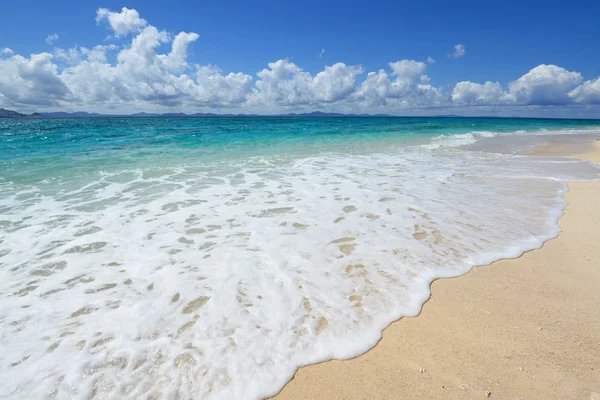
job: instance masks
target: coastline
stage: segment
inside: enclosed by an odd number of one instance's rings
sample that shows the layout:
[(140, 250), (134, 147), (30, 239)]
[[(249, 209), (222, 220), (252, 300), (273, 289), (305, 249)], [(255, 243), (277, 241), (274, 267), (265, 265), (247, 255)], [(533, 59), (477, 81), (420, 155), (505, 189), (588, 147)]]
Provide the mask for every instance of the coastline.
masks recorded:
[[(418, 317), (406, 317), (393, 323), (384, 331), (381, 341), (367, 353), (350, 360), (335, 360), (300, 368), (294, 377), (275, 398), (282, 399), (305, 398), (320, 399), (407, 398), (451, 399), (479, 398), (522, 399), (600, 399), (600, 264), (600, 229), (600, 181), (571, 181), (565, 197), (568, 204), (560, 221), (562, 232), (557, 238), (547, 241), (542, 248), (528, 252), (519, 258), (498, 261), (488, 266), (477, 267), (457, 278), (435, 280), (431, 286), (431, 295)], [(600, 142), (596, 141), (592, 152), (572, 156), (600, 164)], [(534, 154), (556, 156), (573, 148), (561, 149), (559, 144), (536, 149)]]

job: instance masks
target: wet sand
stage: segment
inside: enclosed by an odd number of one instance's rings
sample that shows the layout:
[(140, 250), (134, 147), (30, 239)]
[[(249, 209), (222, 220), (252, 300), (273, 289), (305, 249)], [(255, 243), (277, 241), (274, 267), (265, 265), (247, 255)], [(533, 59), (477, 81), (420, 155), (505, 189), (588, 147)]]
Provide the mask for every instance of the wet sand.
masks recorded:
[[(518, 259), (502, 260), (488, 266), (478, 267), (458, 278), (437, 280), (431, 285), (432, 295), (418, 317), (404, 318), (388, 327), (376, 347), (363, 355), (350, 360), (332, 361), (301, 368), (276, 398), (281, 399), (466, 399), (581, 399), (600, 400), (600, 181), (588, 182), (570, 182), (566, 198), (568, 205), (559, 223), (563, 231), (558, 238), (546, 242), (542, 248), (527, 253)], [(581, 147), (553, 144), (534, 149), (536, 155), (565, 155)], [(600, 141), (596, 141), (594, 150), (578, 157), (600, 164)]]

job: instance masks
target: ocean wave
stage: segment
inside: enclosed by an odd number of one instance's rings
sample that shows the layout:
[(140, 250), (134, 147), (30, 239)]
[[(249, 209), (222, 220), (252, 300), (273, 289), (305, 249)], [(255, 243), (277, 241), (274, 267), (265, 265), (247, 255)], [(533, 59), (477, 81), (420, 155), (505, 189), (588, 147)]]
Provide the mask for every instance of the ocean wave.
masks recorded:
[(421, 145), (422, 148), (433, 150), (443, 148), (451, 148), (462, 147), (474, 144), (483, 139), (487, 139), (497, 137), (511, 137), (526, 136), (530, 137), (541, 136), (551, 136), (555, 137), (565, 135), (584, 135), (596, 133), (600, 131), (597, 127), (586, 127), (588, 128), (566, 129), (549, 129), (545, 128), (536, 130), (519, 130), (512, 132), (475, 131), (459, 134), (445, 134), (434, 137), (429, 143)]
[[(474, 266), (521, 254), (558, 235), (567, 179), (598, 179), (598, 168), (582, 161), (558, 163), (551, 160), (464, 151), (446, 152), (407, 146), (390, 152), (350, 155), (332, 153), (296, 158), (263, 157), (171, 166), (161, 155), (139, 167), (93, 171), (30, 183), (2, 184), (0, 262), (1, 374), (8, 384), (0, 387), (0, 397), (27, 398), (57, 397), (88, 398), (92, 396), (125, 397), (261, 398), (275, 394), (293, 375), (297, 367), (333, 358), (352, 358), (376, 344), (385, 326), (403, 316), (416, 315), (429, 295), (429, 285), (433, 279), (461, 275)], [(450, 147), (495, 135), (489, 131), (435, 139)]]

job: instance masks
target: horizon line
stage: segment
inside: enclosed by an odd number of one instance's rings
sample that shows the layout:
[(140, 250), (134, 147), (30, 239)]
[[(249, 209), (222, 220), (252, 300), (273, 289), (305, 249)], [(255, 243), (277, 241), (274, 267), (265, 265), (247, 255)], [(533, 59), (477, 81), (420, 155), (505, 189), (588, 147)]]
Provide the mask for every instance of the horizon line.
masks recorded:
[(0, 119), (24, 119), (31, 118), (50, 119), (73, 118), (162, 118), (166, 117), (175, 118), (230, 117), (304, 117), (308, 118), (313, 117), (364, 118), (485, 118), (508, 119), (540, 119), (563, 120), (596, 120), (600, 121), (599, 117), (542, 117), (520, 116), (494, 116), (482, 114), (473, 116), (454, 114), (422, 115), (410, 115), (376, 114), (362, 113), (364, 114), (317, 111), (295, 113), (297, 112), (270, 114), (222, 113), (199, 112), (195, 113), (173, 112), (162, 113), (140, 112), (125, 114), (110, 114), (82, 111), (71, 111), (34, 112), (30, 114), (22, 113), (8, 109), (0, 108)]

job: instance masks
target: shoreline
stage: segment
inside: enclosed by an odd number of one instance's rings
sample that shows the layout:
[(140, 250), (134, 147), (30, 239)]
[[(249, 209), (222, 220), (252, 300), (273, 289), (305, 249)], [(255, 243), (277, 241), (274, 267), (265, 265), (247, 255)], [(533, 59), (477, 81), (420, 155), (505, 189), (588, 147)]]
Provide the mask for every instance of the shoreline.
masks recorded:
[[(409, 398), (456, 399), (489, 397), (505, 399), (600, 399), (600, 284), (600, 268), (594, 260), (600, 260), (600, 234), (595, 228), (600, 222), (600, 181), (569, 181), (565, 199), (568, 203), (559, 222), (562, 231), (557, 238), (546, 241), (541, 248), (529, 251), (515, 259), (503, 259), (486, 266), (476, 267), (464, 275), (455, 278), (435, 280), (430, 287), (431, 295), (417, 317), (404, 317), (386, 328), (379, 343), (366, 353), (349, 360), (333, 360), (300, 368), (275, 399), (309, 398), (316, 399)], [(600, 164), (600, 141), (595, 140), (589, 153), (573, 154), (574, 150), (582, 147), (551, 144), (535, 149), (531, 155), (568, 156)]]

